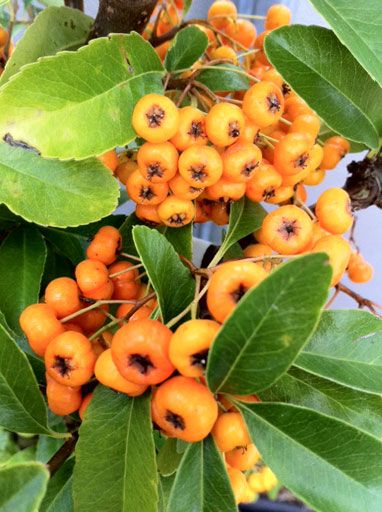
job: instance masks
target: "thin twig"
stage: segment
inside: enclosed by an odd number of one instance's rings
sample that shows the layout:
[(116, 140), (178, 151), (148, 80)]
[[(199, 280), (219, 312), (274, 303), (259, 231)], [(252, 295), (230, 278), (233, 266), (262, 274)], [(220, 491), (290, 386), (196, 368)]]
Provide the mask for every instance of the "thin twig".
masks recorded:
[(198, 304), (201, 299), (205, 294), (208, 290), (209, 282), (207, 282), (207, 283), (198, 294), (190, 304), (178, 315), (170, 320), (166, 325), (169, 329), (175, 325), (194, 307), (195, 303)]
[(78, 437), (74, 432), (71, 437), (67, 440), (65, 442), (57, 452), (53, 455), (47, 464), (47, 468), (52, 476), (62, 465), (70, 456), (73, 452), (75, 448), (77, 441)]
[(356, 292), (352, 290), (342, 283), (338, 283), (335, 288), (340, 292), (344, 293), (350, 297), (357, 302), (360, 308), (366, 307), (374, 314), (382, 319), (382, 315), (377, 313), (376, 309), (382, 310), (382, 306), (375, 302), (362, 296)]
[(141, 263), (136, 265), (135, 265), (117, 272), (110, 274), (109, 273), (109, 278), (113, 279), (114, 278), (120, 275), (122, 275), (133, 270), (143, 267), (143, 264)]
[(137, 261), (141, 262), (141, 258), (124, 252), (122, 252), (121, 251), (120, 256), (131, 259), (135, 261)]

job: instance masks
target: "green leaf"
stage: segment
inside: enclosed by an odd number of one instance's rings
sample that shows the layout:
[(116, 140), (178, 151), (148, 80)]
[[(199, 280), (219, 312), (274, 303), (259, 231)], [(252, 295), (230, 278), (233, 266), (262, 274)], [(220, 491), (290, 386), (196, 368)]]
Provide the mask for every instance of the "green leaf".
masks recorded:
[(183, 16), (185, 16), (189, 10), (192, 4), (192, 0), (184, 0), (183, 3)]
[(265, 49), (269, 59), (283, 77), (291, 86), (317, 113), (330, 128), (351, 140), (362, 143), (371, 148), (378, 148), (378, 133), (382, 133), (382, 89), (370, 77), (347, 49), (342, 45), (333, 32), (322, 27), (294, 25), (273, 30), (265, 39)]
[(47, 409), (35, 377), (26, 357), (26, 356), (16, 344), (9, 336), (1, 326), (0, 328), (0, 425), (14, 432), (21, 432), (35, 434), (46, 434), (61, 437), (62, 436), (53, 432), (48, 428), (47, 421)]
[(182, 459), (183, 454), (178, 453), (177, 448), (177, 439), (168, 438), (165, 442), (159, 451), (157, 459), (158, 469), (161, 475), (166, 477), (172, 475), (177, 469)]
[(44, 291), (49, 282), (58, 277), (73, 277), (74, 268), (70, 261), (54, 250), (51, 244), (47, 244), (47, 256), (44, 269), (44, 273), (42, 279), (41, 285), (41, 289)]
[(283, 402), (312, 409), (350, 424), (377, 437), (382, 439), (382, 401), (380, 397), (348, 388), (292, 367), (288, 373), (281, 377), (271, 388), (259, 393), (260, 398), (266, 402)]
[(164, 236), (157, 231), (144, 226), (137, 226), (133, 228), (133, 237), (136, 248), (148, 275), (150, 281), (157, 295), (162, 317), (164, 323), (175, 317), (187, 307), (192, 301), (194, 296), (195, 282), (190, 272), (181, 261), (170, 242), (168, 242)]
[(180, 228), (172, 228), (168, 227), (164, 228), (163, 233), (167, 239), (172, 245), (177, 253), (185, 257), (190, 260), (192, 259), (192, 237), (193, 233), (192, 228), (192, 223)]
[(138, 257), (138, 253), (135, 246), (133, 238), (132, 233), (134, 226), (145, 226), (145, 224), (132, 212), (126, 219), (123, 223), (120, 228), (120, 232), (122, 239), (122, 249), (125, 253), (133, 255)]
[(380, 29), (382, 25), (382, 14), (381, 5), (379, 0), (368, 0), (367, 5), (365, 9), (360, 9), (357, 0), (310, 0), (321, 15), (326, 19), (337, 36), (340, 40), (351, 52), (358, 61), (378, 83), (382, 86), (382, 49), (380, 43)]
[(309, 372), (352, 388), (371, 393), (382, 395), (382, 321), (367, 311), (347, 310), (341, 311), (324, 311), (320, 323), (310, 342), (299, 356), (295, 364), (299, 367)]
[(155, 453), (150, 412), (150, 394), (135, 399), (100, 386), (96, 390), (87, 412), (86, 417), (80, 428), (80, 435), (76, 450), (76, 463), (73, 480), (74, 501), (76, 509), (82, 512), (93, 512), (97, 510), (104, 512), (131, 511), (157, 512), (157, 473), (155, 461)]
[(18, 451), (9, 458), (3, 465), (3, 467), (7, 466), (11, 466), (26, 462), (35, 461), (35, 456), (36, 450), (35, 446), (29, 446)]
[(247, 90), (249, 88), (250, 84), (249, 78), (243, 72), (242, 68), (229, 64), (218, 65), (212, 67), (215, 69), (203, 69), (197, 76), (197, 81), (200, 82), (206, 86), (212, 91), (218, 92)]
[(10, 328), (18, 334), (21, 334), (21, 329), (19, 325), (19, 317), (21, 313), (28, 305), (38, 302), (40, 286), (46, 258), (46, 247), (43, 238), (37, 229), (33, 226), (21, 226), (9, 234), (0, 247), (0, 268), (4, 270), (1, 272), (0, 303), (4, 314)]
[(166, 55), (165, 62), (165, 66), (168, 71), (183, 70), (190, 67), (199, 59), (200, 59), (206, 50), (208, 45), (208, 39), (206, 34), (196, 26), (190, 25), (177, 33)]
[(233, 202), (231, 207), (229, 221), (228, 230), (220, 248), (211, 262), (209, 266), (212, 267), (218, 263), (229, 249), (233, 245), (239, 240), (252, 233), (261, 227), (263, 220), (267, 213), (259, 203), (255, 203), (244, 197), (237, 201)]
[(56, 160), (46, 160), (29, 151), (0, 143), (0, 202), (5, 203), (11, 211), (22, 216), (27, 221), (46, 226), (66, 227), (89, 223), (99, 219), (111, 213), (116, 207), (119, 194), (118, 184), (111, 174), (99, 161), (92, 159), (80, 162), (63, 162)]
[(190, 444), (185, 453), (183, 459), (176, 475), (170, 496), (168, 505), (167, 512), (182, 512), (186, 511), (193, 512), (235, 512), (237, 509), (222, 456), (218, 450), (212, 437), (212, 435), (200, 442)]
[(72, 489), (72, 475), (74, 464), (74, 458), (71, 458), (64, 463), (52, 477), (49, 481), (47, 491), (40, 508), (39, 512), (72, 512), (73, 508)]
[[(56, 55), (42, 58), (37, 62), (26, 66), (10, 81), (4, 85), (0, 91), (0, 102), (2, 106), (0, 113), (0, 136), (11, 135), (14, 140), (20, 140), (39, 150), (44, 157), (67, 159), (82, 159), (100, 154), (117, 146), (125, 145), (134, 139), (136, 135), (131, 124), (132, 111), (139, 98), (149, 93), (161, 93), (163, 89), (161, 79), (164, 72), (159, 70), (158, 59), (153, 48), (138, 35), (133, 33), (128, 35), (121, 34), (93, 40), (76, 52), (63, 52)], [(108, 186), (100, 186), (104, 194)]]
[(17, 44), (12, 54), (0, 79), (0, 85), (3, 85), (12, 76), (18, 72), (23, 65), (37, 61), (41, 56), (51, 55), (64, 50), (73, 50), (85, 44), (89, 35), (93, 20), (77, 9), (73, 9), (66, 7), (49, 7), (41, 12), (27, 29), (21, 39)]
[(256, 393), (267, 388), (279, 379), (289, 368), (311, 335), (318, 322), (322, 307), (326, 301), (332, 272), (323, 253), (301, 257), (282, 265), (267, 278), (244, 296), (222, 327), (209, 353), (207, 369), (207, 379), (210, 389), (214, 392), (224, 392), (242, 395)]
[(41, 502), (45, 492), (49, 475), (45, 466), (39, 463), (30, 462), (0, 469), (0, 508), (2, 512), (31, 512), (37, 510)]
[(381, 469), (382, 445), (378, 439), (338, 420), (305, 408), (284, 404), (265, 404), (237, 404), (243, 415), (249, 431), (265, 462), (273, 470), (284, 485), (318, 512), (354, 512), (379, 510), (382, 496), (382, 473)]
[(12, 213), (4, 204), (0, 204), (0, 225), (1, 229), (9, 229), (15, 225), (15, 224), (19, 224), (23, 222), (22, 218)]
[(167, 512), (168, 501), (173, 483), (176, 475), (172, 475), (169, 477), (159, 477), (158, 486), (159, 501), (158, 502), (158, 512)]

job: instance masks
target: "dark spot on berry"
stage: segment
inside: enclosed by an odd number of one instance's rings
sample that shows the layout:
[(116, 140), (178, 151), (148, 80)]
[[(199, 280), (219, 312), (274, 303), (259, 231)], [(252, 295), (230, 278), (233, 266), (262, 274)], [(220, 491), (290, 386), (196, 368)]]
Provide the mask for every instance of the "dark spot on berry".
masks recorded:
[(69, 376), (72, 370), (71, 360), (70, 358), (66, 358), (59, 356), (55, 356), (53, 367), (62, 377)]
[(147, 186), (142, 186), (140, 190), (139, 196), (141, 199), (150, 201), (155, 195), (152, 190), (151, 187)]
[(240, 136), (240, 126), (238, 122), (236, 121), (232, 121), (234, 122), (230, 122), (228, 128), (228, 133), (229, 137), (234, 138), (236, 138)]
[(200, 165), (198, 166), (191, 166), (190, 170), (191, 174), (193, 180), (197, 181), (202, 182), (208, 177), (208, 173), (205, 172), (205, 165)]
[(191, 123), (190, 130), (187, 132), (189, 136), (196, 140), (199, 138), (205, 138), (206, 136), (204, 132), (203, 125), (201, 122), (197, 121), (192, 121)]
[(280, 102), (276, 95), (272, 93), (267, 97), (268, 107), (268, 108), (271, 113), (275, 113), (279, 111), (281, 107)]
[(263, 195), (264, 200), (268, 200), (274, 197), (275, 197), (275, 189), (274, 187), (270, 187), (265, 189), (264, 188)]
[(167, 411), (165, 418), (165, 420), (171, 424), (175, 429), (184, 430), (186, 428), (184, 420), (181, 416), (170, 411)]
[(196, 353), (191, 356), (191, 366), (196, 366), (200, 367), (204, 369), (206, 368), (208, 352), (208, 350), (206, 350)]
[(153, 104), (150, 108), (146, 113), (146, 117), (148, 121), (148, 124), (150, 128), (155, 128), (160, 127), (165, 116), (165, 112), (159, 105)]
[(282, 87), (282, 92), (284, 96), (288, 94), (291, 90), (291, 88), (287, 83), (283, 82)]
[(204, 190), (203, 189), (191, 186), (189, 188), (190, 193), (200, 193)]
[(168, 222), (169, 222), (174, 225), (178, 226), (182, 226), (187, 218), (187, 215), (184, 213), (173, 214), (169, 219), (168, 217)]
[(140, 374), (144, 375), (148, 374), (151, 370), (155, 368), (151, 361), (150, 357), (146, 355), (144, 356), (140, 354), (131, 354), (129, 357), (128, 365), (131, 366), (135, 367), (138, 371)]
[(307, 161), (309, 158), (309, 154), (307, 153), (303, 153), (295, 160), (294, 165), (294, 166), (299, 168), (304, 169), (307, 167)]
[(250, 177), (254, 170), (259, 166), (259, 162), (257, 161), (250, 161), (252, 162), (247, 162), (243, 167), (240, 173), (246, 177)]
[(282, 221), (281, 225), (277, 230), (287, 242), (289, 240), (293, 237), (296, 236), (300, 227), (297, 220), (292, 220), (283, 218)]
[(160, 178), (164, 175), (164, 171), (159, 162), (152, 162), (147, 166), (147, 170), (146, 179), (150, 180), (154, 177), (160, 177)]
[(241, 284), (240, 284), (238, 288), (231, 293), (231, 295), (235, 303), (238, 303), (248, 290), (248, 288)]

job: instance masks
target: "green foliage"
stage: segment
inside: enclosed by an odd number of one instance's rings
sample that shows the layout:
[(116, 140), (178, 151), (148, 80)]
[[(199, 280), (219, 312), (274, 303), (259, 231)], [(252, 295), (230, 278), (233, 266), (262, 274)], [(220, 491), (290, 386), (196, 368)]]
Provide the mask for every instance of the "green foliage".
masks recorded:
[(0, 143), (0, 171), (2, 175), (0, 193), (0, 201), (4, 203), (15, 213), (20, 215), (28, 221), (42, 225), (59, 227), (76, 226), (95, 221), (111, 213), (116, 207), (119, 194), (119, 188), (116, 181), (108, 170), (95, 158), (80, 162), (63, 162), (56, 160), (46, 160), (29, 151)]
[(72, 9), (64, 7), (50, 7), (42, 11), (28, 28), (22, 38), (17, 44), (0, 79), (0, 85), (3, 85), (12, 76), (18, 72), (22, 66), (29, 63), (36, 62), (38, 58), (48, 55), (53, 55), (59, 51), (68, 50), (74, 50), (86, 43), (86, 41), (89, 35), (93, 20), (77, 9)]
[(32, 226), (21, 226), (9, 234), (0, 247), (0, 268), (4, 269), (1, 274), (0, 283), (0, 301), (4, 315), (10, 328), (17, 333), (21, 334), (21, 329), (19, 325), (19, 317), (22, 311), (30, 304), (38, 302), (40, 286), (46, 258), (46, 247), (43, 238), (37, 229)]
[(157, 55), (153, 48), (137, 34), (133, 33), (128, 35), (115, 35), (94, 40), (76, 52), (63, 52), (54, 56), (44, 57), (35, 63), (25, 66), (17, 76), (2, 87), (0, 91), (0, 102), (3, 106), (0, 113), (0, 137), (10, 133), (15, 140), (20, 140), (39, 150), (44, 157), (67, 159), (82, 159), (100, 154), (119, 145), (123, 146), (135, 138), (135, 133), (131, 125), (132, 111), (138, 99), (149, 92), (161, 93), (163, 89), (161, 79), (163, 72)]
[(179, 228), (175, 228), (165, 227), (160, 230), (165, 236), (172, 245), (177, 253), (185, 257), (190, 260), (192, 259), (192, 225), (191, 223)]
[(133, 228), (133, 237), (137, 251), (141, 259), (150, 281), (157, 295), (162, 317), (164, 323), (177, 316), (192, 301), (194, 296), (195, 282), (190, 272), (182, 263), (170, 242), (160, 233), (145, 226), (137, 226)]
[(39, 512), (73, 512), (72, 485), (72, 475), (74, 464), (74, 458), (71, 458), (64, 463), (52, 477), (49, 482), (46, 494), (40, 508)]
[(47, 421), (47, 412), (45, 403), (38, 387), (36, 379), (25, 355), (5, 331), (0, 326), (0, 425), (14, 432), (22, 432), (36, 434), (46, 434), (61, 437), (62, 436), (51, 431), (48, 426)]
[(172, 71), (186, 69), (192, 66), (204, 53), (208, 45), (208, 39), (205, 33), (195, 26), (188, 26), (177, 33), (173, 41), (171, 46), (166, 55), (165, 62), (165, 66), (168, 71)]
[(250, 84), (249, 78), (243, 74), (242, 68), (226, 63), (228, 64), (217, 65), (212, 68), (202, 70), (197, 76), (197, 80), (208, 87), (212, 91), (218, 92), (247, 90), (249, 88)]
[(382, 444), (379, 439), (336, 419), (306, 408), (283, 403), (245, 404), (237, 404), (243, 415), (251, 436), (265, 461), (284, 485), (318, 512), (352, 512), (379, 510), (382, 496), (382, 473), (381, 468)]
[(252, 233), (261, 227), (266, 212), (262, 206), (258, 203), (255, 203), (244, 197), (237, 201), (233, 202), (231, 206), (229, 221), (228, 230), (220, 248), (210, 264), (211, 267), (218, 263), (219, 261), (232, 246), (239, 240)]
[(167, 512), (184, 512), (185, 510), (195, 512), (233, 512), (237, 510), (222, 457), (218, 450), (212, 437), (210, 436), (200, 442), (190, 444), (185, 453), (177, 473), (175, 479), (170, 495), (168, 505)]
[(165, 477), (171, 476), (177, 469), (182, 459), (183, 453), (178, 453), (177, 448), (177, 439), (168, 438), (165, 442), (159, 451), (157, 459), (158, 469), (161, 475)]
[(382, 439), (382, 402), (380, 396), (360, 392), (316, 376), (296, 368), (292, 368), (288, 373), (283, 376), (270, 388), (260, 393), (260, 398), (264, 401), (283, 402), (313, 409), (326, 415), (334, 417)]
[(378, 83), (382, 86), (382, 49), (380, 44), (382, 20), (382, 14), (381, 5), (379, 0), (368, 0), (361, 10), (358, 0), (309, 0), (319, 12), (327, 21), (340, 40), (351, 52), (359, 62)]
[(294, 25), (275, 30), (265, 38), (265, 48), (268, 58), (287, 82), (317, 113), (330, 128), (351, 140), (362, 143), (371, 148), (377, 148), (382, 130), (382, 89), (369, 76), (347, 48), (343, 46), (332, 31), (321, 27)]
[(41, 463), (28, 462), (30, 463), (21, 464), (3, 468), (0, 468), (0, 508), (2, 512), (31, 512), (37, 510), (43, 498), (46, 489), (48, 478), (48, 471)]
[(382, 354), (381, 350), (382, 336), (382, 321), (370, 313), (364, 311), (344, 310), (342, 311), (327, 311), (323, 313), (319, 326), (310, 342), (295, 362), (297, 366), (312, 373), (346, 386), (363, 391), (382, 395)]
[(108, 512), (135, 510), (141, 510), (147, 512), (156, 512), (157, 494), (157, 475), (154, 445), (150, 415), (150, 394), (135, 399), (103, 387), (99, 386), (96, 390), (80, 429), (80, 436), (76, 449), (76, 463), (73, 480), (73, 487), (75, 507), (82, 512), (93, 512), (97, 511)]
[(276, 270), (265, 280), (244, 296), (222, 327), (209, 353), (207, 369), (207, 379), (210, 389), (214, 392), (224, 392), (242, 395), (255, 393), (268, 387), (279, 379), (288, 369), (309, 338), (318, 322), (322, 307), (326, 301), (331, 275), (331, 271), (323, 254), (305, 256), (286, 263)]

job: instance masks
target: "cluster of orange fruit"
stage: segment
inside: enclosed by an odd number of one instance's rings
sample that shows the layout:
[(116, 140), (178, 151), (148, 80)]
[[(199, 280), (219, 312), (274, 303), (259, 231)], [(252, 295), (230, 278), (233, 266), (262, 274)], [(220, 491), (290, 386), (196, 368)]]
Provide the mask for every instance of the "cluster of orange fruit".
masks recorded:
[(11, 56), (14, 47), (12, 42), (10, 42), (6, 56), (5, 51), (8, 44), (9, 39), (9, 35), (8, 31), (4, 28), (0, 26), (0, 76), (3, 71), (6, 62), (6, 58)]

